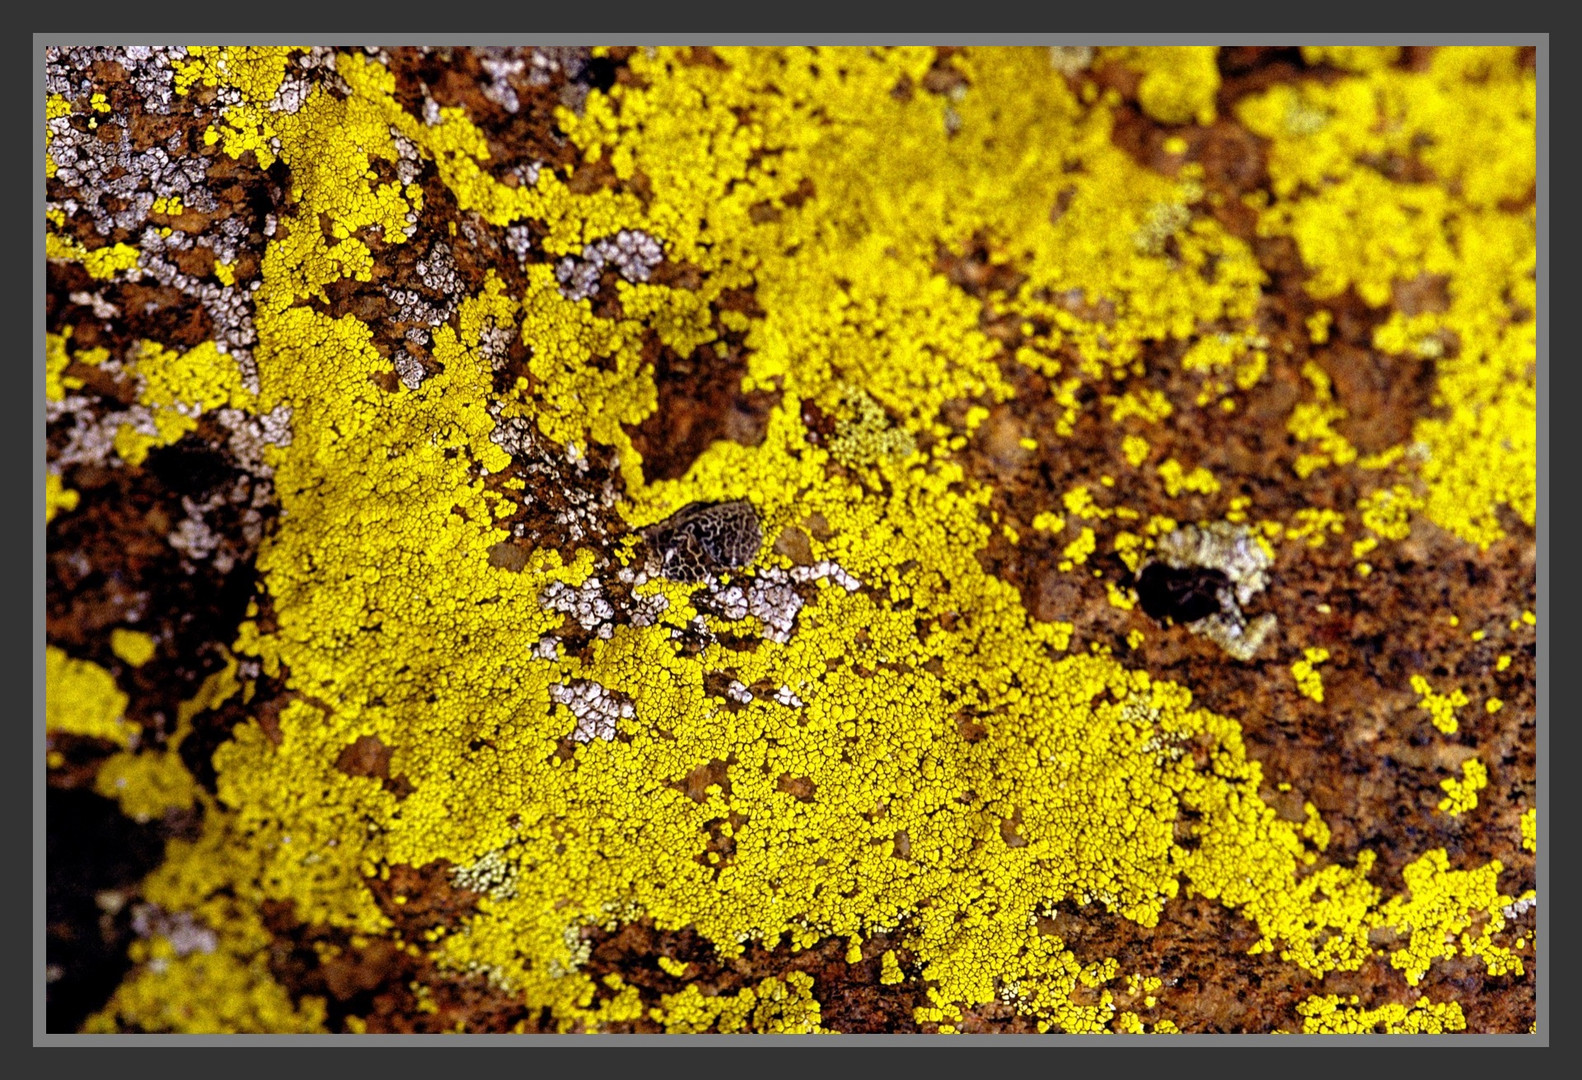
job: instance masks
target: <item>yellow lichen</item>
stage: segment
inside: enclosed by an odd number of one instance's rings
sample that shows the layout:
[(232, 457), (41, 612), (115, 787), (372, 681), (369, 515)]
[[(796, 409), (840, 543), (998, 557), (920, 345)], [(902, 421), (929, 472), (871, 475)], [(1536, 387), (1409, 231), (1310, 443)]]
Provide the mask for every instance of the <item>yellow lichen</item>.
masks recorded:
[(1123, 439), (1122, 452), (1127, 461), (1134, 467), (1140, 467), (1149, 454), (1150, 448), (1148, 441), (1138, 436), (1128, 435)]
[[(1411, 440), (1425, 451), (1419, 475), (1428, 487), (1423, 510), (1435, 522), (1483, 548), (1503, 534), (1495, 508), (1504, 503), (1530, 527), (1536, 513), (1535, 215), (1526, 200), (1536, 180), (1536, 80), (1513, 47), (1435, 49), (1422, 72), (1380, 65), (1367, 54), (1324, 52), (1325, 60), (1364, 74), (1326, 83), (1283, 84), (1242, 100), (1237, 113), (1251, 130), (1272, 140), (1269, 165), (1275, 200), (1262, 211), (1260, 232), (1294, 237), (1310, 276), (1307, 287), (1316, 298), (1330, 297), (1352, 287), (1371, 306), (1387, 304), (1395, 287), (1428, 276), (1448, 280), (1449, 309), (1421, 322), (1415, 340), (1430, 326), (1439, 327), (1458, 345), (1452, 357), (1435, 350), (1436, 396), (1443, 413), (1417, 421)], [(1375, 165), (1391, 159), (1419, 159), (1441, 183), (1402, 184), (1386, 178)], [(1401, 325), (1394, 347), (1413, 347), (1414, 332)], [(1323, 413), (1321, 409), (1301, 422), (1316, 434)]]
[(660, 1006), (651, 1011), (653, 1018), (663, 1022), (668, 1033), (692, 1033), (713, 1032), (728, 1034), (745, 1031), (782, 1034), (807, 1034), (820, 1032), (820, 1006), (812, 994), (813, 978), (804, 972), (792, 971), (783, 979), (770, 977), (733, 995), (707, 996), (694, 985), (689, 985), (677, 994), (663, 995)]
[(176, 752), (147, 752), (138, 753), (121, 752), (105, 761), (96, 775), (95, 790), (100, 794), (118, 801), (125, 815), (142, 823), (161, 816), (168, 811), (189, 809), (195, 801), (195, 783)]
[(1359, 517), (1364, 526), (1384, 539), (1396, 541), (1406, 539), (1410, 534), (1409, 514), (1423, 506), (1423, 501), (1416, 497), (1405, 485), (1396, 485), (1391, 488), (1374, 491), (1362, 497), (1358, 503)]
[(1104, 51), (1109, 55), (1117, 55), (1143, 74), (1137, 91), (1139, 103), (1147, 115), (1163, 123), (1178, 124), (1193, 122), (1202, 125), (1212, 124), (1216, 114), (1214, 99), (1221, 83), (1216, 60), (1217, 46), (1146, 46)]
[(847, 387), (841, 395), (836, 431), (829, 443), (830, 456), (848, 468), (859, 469), (883, 458), (905, 458), (915, 450), (915, 440), (908, 430), (891, 426), (882, 407), (861, 387)]
[(1206, 494), (1218, 493), (1220, 485), (1210, 471), (1200, 466), (1193, 468), (1189, 473), (1176, 459), (1172, 458), (1162, 463), (1157, 470), (1168, 496), (1177, 497), (1184, 491)]
[(69, 512), (77, 507), (80, 497), (76, 490), (65, 488), (62, 479), (55, 473), (47, 473), (45, 480), (45, 509), (46, 523), (52, 521), (57, 514), (63, 511)]
[(108, 280), (120, 273), (136, 267), (141, 256), (137, 248), (124, 243), (103, 246), (90, 250), (74, 239), (51, 232), (45, 235), (46, 258), (78, 263), (94, 278)]
[(70, 658), (60, 649), (50, 645), (46, 650), (46, 727), (48, 731), (104, 739), (124, 747), (129, 745), (135, 728), (126, 721), (124, 715), (129, 699), (116, 685), (110, 673), (89, 661)]
[(1462, 762), (1462, 778), (1450, 777), (1439, 784), (1448, 794), (1438, 802), (1438, 809), (1453, 816), (1463, 814), (1475, 808), (1478, 804), (1477, 792), (1488, 785), (1487, 767), (1475, 757)]
[(1412, 1005), (1389, 1003), (1372, 1009), (1363, 1007), (1357, 994), (1346, 998), (1332, 994), (1312, 996), (1295, 1006), (1303, 1019), (1302, 1030), (1308, 1034), (1441, 1034), (1466, 1030), (1466, 1022), (1462, 1008), (1458, 1002), (1432, 1002), (1427, 996), (1419, 997)]
[(1258, 334), (1235, 335), (1222, 332), (1203, 337), (1186, 351), (1180, 362), (1183, 370), (1203, 372), (1207, 377), (1197, 399), (1199, 407), (1208, 404), (1218, 396), (1229, 393), (1233, 385), (1242, 390), (1249, 390), (1262, 379), (1268, 368), (1267, 339)]
[(140, 667), (153, 657), (156, 647), (154, 639), (149, 635), (140, 631), (129, 630), (117, 627), (111, 631), (110, 642), (112, 652), (122, 660), (134, 667)]
[(267, 931), (232, 905), (211, 905), (204, 913), (216, 927), (224, 927), (218, 949), (183, 952), (164, 935), (135, 943), (130, 951), (137, 968), (116, 990), (104, 1008), (89, 1017), (82, 1028), (86, 1033), (112, 1033), (129, 1029), (154, 1033), (211, 1034), (216, 1032), (272, 1034), (324, 1032), (325, 1000), (308, 995), (296, 1003), (270, 972)]
[(1325, 533), (1338, 534), (1343, 533), (1346, 519), (1344, 515), (1334, 510), (1307, 508), (1296, 512), (1291, 525), (1285, 529), (1284, 535), (1288, 539), (1303, 539), (1309, 547), (1322, 547), (1326, 538)]
[(1449, 694), (1440, 694), (1434, 691), (1426, 678), (1420, 675), (1412, 675), (1410, 682), (1412, 690), (1419, 695), (1421, 706), (1429, 712), (1432, 724), (1445, 734), (1455, 734), (1458, 729), (1458, 723), (1454, 713), (1456, 709), (1468, 704), (1469, 700), (1460, 688), (1452, 690)]
[(1407, 940), (1403, 946), (1390, 952), (1390, 965), (1403, 971), (1408, 982), (1417, 986), (1435, 960), (1461, 956), (1481, 958), (1491, 975), (1523, 972), (1521, 960), (1509, 949), (1494, 942), (1494, 936), (1504, 930), (1506, 919), (1501, 910), (1518, 898), (1498, 894), (1497, 878), (1504, 866), (1497, 860), (1470, 870), (1452, 870), (1444, 849), (1434, 849), (1402, 870), (1407, 892), (1386, 902), (1379, 914), (1381, 924)]
[[(1265, 279), (1252, 248), (1197, 208), (1200, 185), (1148, 171), (1113, 142), (1111, 106), (1085, 103), (1039, 49), (972, 50), (953, 57), (969, 88), (954, 96), (891, 93), (930, 71), (934, 49), (717, 48), (709, 65), (671, 47), (634, 52), (626, 78), (555, 120), (582, 162), (512, 185), (489, 170), (490, 142), (459, 107), (415, 117), (376, 55), (342, 52), (333, 61), (345, 93), (315, 87), (295, 111), (270, 110), (291, 58), (288, 49), (195, 48), (177, 65), (176, 92), (226, 88), (210, 146), (285, 168), (293, 186), (258, 272), (254, 389), (217, 349), (142, 345), (128, 360), (158, 429), (125, 437), (127, 462), (191, 429), (194, 410), (291, 408), (291, 445), (270, 449), (281, 522), (256, 559), (274, 618), (249, 611), (233, 651), (292, 691), (270, 732), (246, 720), (214, 755), (217, 789), (195, 838), (172, 840), (166, 861), (142, 887), (150, 902), (243, 929), (261, 904), (289, 903), (299, 920), (368, 936), (392, 931), (366, 882), (401, 864), (470, 867), (500, 851), (522, 870), (463, 923), (416, 945), (444, 971), (481, 972), (563, 1031), (648, 1019), (670, 1031), (820, 1031), (813, 977), (797, 971), (712, 997), (693, 984), (645, 1008), (639, 987), (588, 973), (585, 930), (637, 919), (694, 932), (723, 955), (901, 934), (910, 965), (882, 953), (880, 982), (924, 984), (917, 1022), (952, 1031), (971, 1007), (1009, 1001), (1045, 1031), (1138, 1030), (1140, 1017), (1114, 1004), (1115, 959), (1083, 963), (1036, 918), (1066, 900), (1152, 927), (1183, 887), (1235, 909), (1267, 951), (1313, 975), (1362, 967), (1383, 924), (1413, 939), (1391, 959), (1417, 981), (1451, 931), (1493, 971), (1513, 968), (1467, 913), (1495, 922), (1486, 870), (1407, 869), (1411, 901), (1382, 895), (1366, 850), (1348, 864), (1319, 862), (1330, 832), (1310, 803), (1296, 825), (1266, 805), (1238, 723), (1099, 649), (1063, 656), (1074, 627), (1032, 619), (1016, 590), (977, 559), (999, 521), (959, 455), (1014, 392), (981, 302), (937, 271), (938, 254), (984, 242), (1026, 281), (987, 300), (1033, 332), (1011, 359), (1050, 378), (1059, 439), (1087, 407), (1113, 425), (1164, 422), (1174, 407), (1142, 379), (1142, 357), (1161, 342), (1198, 343), (1204, 368), (1249, 389), (1268, 371), (1256, 324)], [(668, 605), (653, 621), (616, 623), (574, 656), (532, 648), (566, 621), (542, 597), (619, 570), (631, 547), (586, 534), (569, 555), (536, 549), (516, 571), (492, 563), (517, 491), (489, 483), (512, 459), (491, 437), (501, 420), (522, 420), (555, 452), (618, 455), (619, 513), (637, 530), (693, 503), (750, 498), (768, 533), (819, 518), (814, 554), (841, 572), (818, 580), (783, 640), (703, 604), (699, 587), (655, 579), (633, 589)], [(1368, 140), (1350, 75), (1335, 90), (1275, 88), (1242, 113), (1270, 141), (1276, 201), (1259, 213), (1263, 233), (1293, 236), (1320, 298), (1352, 288), (1374, 305), (1415, 274), (1457, 273), (1480, 304), (1526, 259), (1531, 223), (1496, 208), (1509, 185), (1458, 149), (1433, 152), (1468, 183), (1459, 200), (1351, 167)], [(460, 211), (500, 227), (530, 222), (553, 259), (623, 230), (642, 230), (695, 279), (688, 286), (620, 280), (610, 306), (566, 295), (549, 260), (527, 264), (517, 291), (492, 272), (431, 335), (435, 372), (392, 393), (378, 387), (390, 364), (359, 317), (329, 314), (332, 286), (376, 277), (373, 240), (400, 245), (424, 201), (418, 185), (379, 180), (402, 140), (414, 148)], [(1443, 393), (1470, 393), (1487, 406), (1420, 423), (1424, 514), (1481, 537), (1499, 498), (1523, 508), (1527, 446), (1517, 434), (1483, 487), (1467, 445), (1528, 414), (1524, 390), (1496, 386), (1531, 355), (1526, 337), (1473, 339), (1459, 281), (1443, 325), (1463, 342), (1461, 358), (1437, 360)], [(239, 931), (212, 953), (145, 957), (94, 1026), (170, 1030), (313, 1030), (324, 1012), (311, 998), (294, 1007), (268, 976), (266, 944)], [(726, 330), (745, 335), (746, 375), (729, 392), (775, 392), (759, 443), (716, 441), (673, 479), (651, 477), (630, 433), (659, 408), (652, 346), (707, 364)], [(1168, 124), (1214, 121), (1214, 49), (1129, 51), (1144, 112)], [(127, 703), (106, 672), (51, 651), (51, 729), (114, 733)], [(1354, 461), (1328, 378), (1315, 363), (1288, 426), (1305, 445), (1297, 474)], [(179, 806), (175, 752), (121, 761), (107, 778), (135, 814)], [(615, 738), (582, 739), (565, 688), (577, 683), (626, 703)], [(519, 326), (529, 377), (501, 390), (482, 342), (491, 328)], [(376, 736), (409, 792), (334, 767), (345, 746)], [(104, 276), (136, 267), (136, 251), (86, 252), (57, 237), (50, 252)], [(1081, 484), (1062, 503), (1073, 522), (1141, 516)], [(1157, 471), (1168, 495), (1218, 493), (1218, 479), (1169, 457)], [(698, 625), (755, 639), (755, 648), (678, 652), (672, 636)], [(1285, 534), (1312, 544), (1344, 527), (1339, 511), (1299, 511)], [(792, 696), (757, 695), (727, 714), (709, 688), (715, 673)], [(183, 723), (237, 691), (234, 664), (183, 708)], [(804, 424), (804, 402), (836, 412), (836, 438), (823, 447)], [(1472, 76), (1448, 69), (1419, 89), (1430, 111)], [(1098, 550), (1086, 525), (1061, 550), (1068, 571)], [(1460, 703), (1412, 683), (1442, 729)], [(755, 313), (714, 317), (723, 295), (747, 288)], [(1310, 174), (1300, 149), (1317, 139), (1337, 179)], [(714, 762), (729, 775), (690, 797), (684, 779)], [(1442, 223), (1471, 206), (1463, 247), (1444, 240)], [(1114, 545), (1134, 570), (1147, 540), (1123, 532)], [(616, 185), (571, 183), (594, 162), (606, 162)], [(982, 716), (985, 738), (962, 740), (956, 715)], [(1132, 434), (1120, 453), (1140, 468), (1150, 445)], [(1313, 650), (1298, 685), (1321, 700)], [(1067, 520), (1046, 509), (1031, 525), (1055, 533)], [(1015, 439), (1024, 453), (1050, 442), (1042, 429)], [(1329, 120), (1289, 110), (1310, 93)], [(1138, 532), (1157, 537), (1177, 524), (1157, 517)], [(1113, 379), (1088, 407), (1080, 388)], [(64, 373), (65, 341), (46, 361)]]
[(1087, 558), (1096, 548), (1095, 534), (1091, 528), (1084, 527), (1075, 539), (1066, 546), (1062, 551), (1063, 560), (1061, 564), (1062, 569), (1070, 569), (1071, 565), (1080, 565), (1086, 562)]
[(1321, 664), (1330, 658), (1329, 650), (1319, 647), (1311, 647), (1304, 650), (1304, 657), (1291, 665), (1292, 674), (1296, 682), (1299, 693), (1319, 703), (1323, 702), (1323, 692), (1322, 677), (1318, 669)]
[(1292, 466), (1298, 478), (1306, 479), (1317, 469), (1325, 466), (1349, 464), (1357, 458), (1356, 449), (1333, 427), (1337, 422), (1346, 418), (1346, 410), (1334, 402), (1331, 378), (1317, 364), (1310, 361), (1304, 365), (1303, 374), (1314, 388), (1315, 400), (1295, 405), (1286, 428), (1295, 438), (1312, 444), (1314, 449), (1299, 455)]

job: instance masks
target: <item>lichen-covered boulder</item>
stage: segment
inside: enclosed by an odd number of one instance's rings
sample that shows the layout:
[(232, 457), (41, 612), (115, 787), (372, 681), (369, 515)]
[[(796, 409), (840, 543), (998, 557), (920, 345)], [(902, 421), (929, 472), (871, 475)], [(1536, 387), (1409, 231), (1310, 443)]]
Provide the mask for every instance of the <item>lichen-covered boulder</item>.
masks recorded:
[(72, 46), (46, 53), (48, 699), (51, 1029), (167, 1032), (1526, 1031), (1535, 1023), (1536, 58), (1525, 48), (381, 48)]

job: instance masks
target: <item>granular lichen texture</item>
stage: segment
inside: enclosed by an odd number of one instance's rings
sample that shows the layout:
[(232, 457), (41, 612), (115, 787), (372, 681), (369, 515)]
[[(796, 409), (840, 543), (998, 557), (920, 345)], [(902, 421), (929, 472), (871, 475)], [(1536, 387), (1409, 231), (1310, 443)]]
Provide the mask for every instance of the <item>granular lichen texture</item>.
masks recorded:
[(800, 48), (258, 48), (51, 47), (46, 61), (48, 770), (51, 828), (50, 1027), (87, 1032), (1531, 1032), (1536, 1017), (1536, 74), (1533, 48)]

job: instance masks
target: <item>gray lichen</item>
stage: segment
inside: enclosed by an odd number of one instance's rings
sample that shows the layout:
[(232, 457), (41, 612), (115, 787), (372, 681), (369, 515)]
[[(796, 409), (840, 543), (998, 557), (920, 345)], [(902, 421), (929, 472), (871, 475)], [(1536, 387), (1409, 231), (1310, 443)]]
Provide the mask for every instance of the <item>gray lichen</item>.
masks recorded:
[(1221, 571), (1229, 581), (1219, 589), (1219, 611), (1186, 625), (1189, 631), (1209, 638), (1236, 660), (1250, 660), (1275, 629), (1277, 619), (1271, 612), (1249, 620), (1242, 609), (1270, 584), (1267, 572), (1272, 560), (1247, 527), (1226, 522), (1212, 522), (1202, 526), (1185, 525), (1161, 537), (1155, 553), (1158, 561), (1175, 569), (1206, 568)]
[(603, 238), (584, 246), (580, 257), (566, 256), (557, 263), (555, 271), (562, 295), (574, 301), (586, 299), (598, 293), (600, 275), (608, 263), (627, 281), (634, 283), (647, 282), (653, 268), (663, 261), (663, 250), (659, 241), (641, 231), (623, 229), (614, 236)]
[(763, 544), (763, 532), (757, 511), (748, 500), (741, 499), (723, 502), (691, 504), (649, 529), (646, 534), (653, 563), (652, 571), (672, 580), (690, 584), (700, 583), (723, 571), (745, 566), (756, 557)]

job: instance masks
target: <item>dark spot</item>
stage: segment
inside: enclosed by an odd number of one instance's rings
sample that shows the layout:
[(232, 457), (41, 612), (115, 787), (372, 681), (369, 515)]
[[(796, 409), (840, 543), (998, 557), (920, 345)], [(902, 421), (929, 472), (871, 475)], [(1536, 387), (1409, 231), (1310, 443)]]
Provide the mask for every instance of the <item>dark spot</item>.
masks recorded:
[(757, 556), (763, 541), (762, 527), (755, 509), (747, 499), (723, 502), (691, 504), (651, 528), (647, 535), (653, 553), (659, 561), (659, 572), (669, 579), (687, 583), (697, 583), (718, 572), (747, 565)]
[(50, 788), (46, 792), (46, 960), (52, 975), (46, 983), (46, 1030), (53, 1033), (75, 1033), (89, 1014), (103, 1006), (131, 965), (126, 950), (132, 939), (129, 915), (131, 893), (139, 881), (159, 864), (165, 845), (156, 824), (141, 825), (124, 816), (115, 802), (88, 791)]
[(606, 92), (612, 88), (616, 81), (618, 66), (615, 60), (607, 56), (594, 56), (586, 61), (576, 80), (602, 92)]
[(151, 450), (145, 466), (164, 487), (176, 493), (200, 500), (218, 487), (236, 471), (226, 454), (194, 435), (189, 434), (173, 444)]
[(1229, 579), (1221, 570), (1203, 567), (1175, 568), (1159, 562), (1148, 564), (1137, 577), (1136, 588), (1142, 608), (1151, 617), (1162, 622), (1167, 618), (1182, 624), (1194, 622), (1222, 611), (1219, 592), (1229, 586)]

